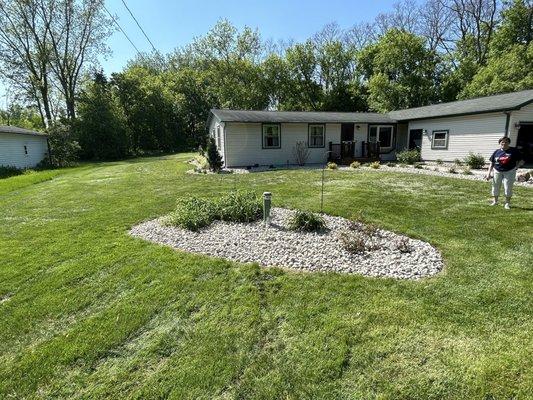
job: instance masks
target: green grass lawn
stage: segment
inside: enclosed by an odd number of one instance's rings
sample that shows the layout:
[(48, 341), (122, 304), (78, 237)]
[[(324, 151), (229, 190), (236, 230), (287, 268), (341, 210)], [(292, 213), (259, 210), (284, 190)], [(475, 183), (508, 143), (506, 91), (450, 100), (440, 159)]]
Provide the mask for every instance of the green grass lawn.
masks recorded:
[(132, 225), (170, 212), (178, 196), (200, 195), (217, 196), (235, 187), (273, 192), (274, 205), (318, 211), (320, 202), (320, 172), (315, 170), (276, 171), (242, 175), (186, 175), (188, 154), (90, 165), (69, 169), (39, 172), (0, 180), (0, 398), (151, 398), (228, 399), (232, 398), (291, 399), (309, 398), (452, 399), (531, 398), (533, 387), (533, 190), (517, 187), (513, 211), (488, 207), (488, 183), (384, 171), (327, 171), (325, 212), (348, 217), (360, 209), (379, 226), (429, 241), (441, 250), (447, 266), (439, 276), (416, 282), (332, 274), (300, 274), (189, 254), (129, 237), (127, 231)]

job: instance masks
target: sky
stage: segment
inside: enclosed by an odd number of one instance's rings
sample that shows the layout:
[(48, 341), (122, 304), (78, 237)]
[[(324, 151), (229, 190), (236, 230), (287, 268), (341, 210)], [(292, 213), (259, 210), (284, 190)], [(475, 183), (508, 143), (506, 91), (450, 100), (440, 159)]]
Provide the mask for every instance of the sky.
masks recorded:
[[(372, 21), (377, 14), (390, 11), (395, 0), (299, 0), (295, 1), (287, 0), (247, 0), (198, 0), (194, 1), (174, 0), (124, 0), (158, 50), (165, 54), (189, 43), (196, 37), (204, 35), (214, 26), (219, 19), (225, 18), (239, 28), (247, 26), (258, 29), (264, 39), (292, 39), (302, 41), (310, 37), (328, 23), (337, 22), (341, 28), (348, 28), (361, 21)], [(101, 66), (106, 74), (120, 71), (137, 52), (118, 29), (107, 41), (112, 53), (107, 58), (100, 60)], [(109, 11), (118, 17), (118, 21), (126, 33), (140, 51), (150, 51), (151, 47), (130, 15), (121, 0), (106, 0), (106, 6)], [(0, 96), (6, 91), (0, 82)], [(0, 100), (0, 107), (5, 105)]]

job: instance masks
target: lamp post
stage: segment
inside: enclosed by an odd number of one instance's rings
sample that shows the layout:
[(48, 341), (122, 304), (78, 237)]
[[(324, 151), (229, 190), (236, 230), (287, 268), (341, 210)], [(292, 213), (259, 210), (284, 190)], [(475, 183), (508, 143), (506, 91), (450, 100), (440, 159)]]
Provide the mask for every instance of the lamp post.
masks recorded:
[(324, 165), (322, 169), (321, 189), (321, 198), (320, 209), (320, 213), (323, 213), (323, 208), (324, 190), (325, 170), (327, 165), (328, 155), (330, 153), (332, 153), (332, 151), (326, 151), (324, 154), (326, 160)]

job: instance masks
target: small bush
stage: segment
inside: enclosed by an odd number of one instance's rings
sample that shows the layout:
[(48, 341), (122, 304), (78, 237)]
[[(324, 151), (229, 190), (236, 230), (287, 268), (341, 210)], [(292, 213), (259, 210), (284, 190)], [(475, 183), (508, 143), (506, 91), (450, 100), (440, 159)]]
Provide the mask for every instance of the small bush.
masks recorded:
[(365, 241), (363, 237), (359, 234), (355, 232), (351, 231), (344, 231), (340, 233), (339, 238), (341, 242), (344, 249), (350, 253), (355, 254), (362, 253), (367, 250), (367, 246)]
[(210, 224), (215, 220), (217, 212), (215, 203), (211, 201), (195, 197), (183, 198), (178, 199), (176, 209), (164, 219), (164, 224), (167, 225), (176, 226), (190, 230), (195, 231)]
[(401, 237), (396, 243), (396, 249), (400, 251), (402, 253), (410, 253), (414, 250), (412, 246), (410, 245), (409, 240), (409, 239), (405, 237)]
[(463, 164), (463, 163), (460, 159), (456, 158), (454, 161), (454, 164), (457, 166), (462, 166)]
[(420, 151), (418, 149), (414, 149), (412, 150), (405, 150), (397, 153), (397, 159), (400, 163), (405, 164), (409, 164), (411, 165), (415, 163), (420, 161), (421, 159)]
[(448, 168), (448, 173), (455, 174), (457, 173), (457, 170), (455, 166), (452, 166)]
[(470, 167), (468, 166), (464, 168), (462, 173), (464, 174), (462, 175), (471, 175), (473, 174)]
[(436, 162), (437, 165), (443, 165), (443, 160), (441, 159), (437, 159)]
[(350, 165), (351, 168), (356, 169), (361, 167), (361, 163), (357, 161), (353, 161)]
[(475, 169), (482, 169), (485, 165), (485, 161), (484, 157), (480, 154), (475, 154), (471, 152), (469, 152), (469, 153), (464, 159), (465, 164), (469, 166), (470, 168)]
[(328, 162), (326, 168), (331, 170), (335, 170), (338, 169), (338, 165), (334, 162)]
[(214, 138), (210, 137), (208, 141), (207, 150), (207, 159), (209, 164), (209, 168), (214, 172), (219, 172), (222, 167), (222, 159), (220, 154), (217, 148)]
[(379, 169), (380, 167), (380, 163), (377, 161), (371, 163), (370, 162), (369, 167), (375, 169)]
[(51, 162), (52, 166), (57, 167), (64, 167), (74, 165), (78, 159), (81, 149), (78, 141), (74, 140), (73, 128), (71, 123), (67, 122), (58, 122), (48, 129), (49, 136), (48, 141), (50, 149), (51, 156), (45, 160), (49, 163)]
[(0, 179), (7, 178), (13, 176), (19, 175), (24, 173), (24, 170), (16, 168), (17, 167), (7, 166), (0, 166)]
[(262, 218), (263, 211), (262, 198), (251, 191), (237, 191), (228, 194), (219, 199), (216, 203), (216, 217), (222, 221), (237, 222), (251, 222)]
[(317, 214), (311, 212), (298, 210), (290, 219), (289, 222), (289, 229), (310, 232), (316, 232), (325, 230), (326, 226), (323, 217)]

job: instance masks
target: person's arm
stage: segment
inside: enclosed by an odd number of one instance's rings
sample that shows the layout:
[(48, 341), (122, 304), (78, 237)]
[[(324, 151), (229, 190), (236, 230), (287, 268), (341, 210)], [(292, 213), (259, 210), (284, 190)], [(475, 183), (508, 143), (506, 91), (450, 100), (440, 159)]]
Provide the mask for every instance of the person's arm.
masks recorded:
[(485, 177), (486, 180), (490, 180), (491, 179), (491, 175), (494, 167), (494, 154), (490, 157), (489, 161), (490, 161), (489, 167), (487, 173), (487, 175)]

